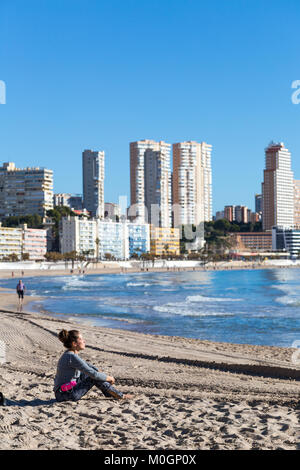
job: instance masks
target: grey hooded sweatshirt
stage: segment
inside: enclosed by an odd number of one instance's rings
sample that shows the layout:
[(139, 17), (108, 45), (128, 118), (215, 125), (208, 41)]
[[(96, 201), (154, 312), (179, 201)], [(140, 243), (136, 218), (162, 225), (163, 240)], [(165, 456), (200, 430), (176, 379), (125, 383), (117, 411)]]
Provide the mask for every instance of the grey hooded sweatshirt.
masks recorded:
[(57, 370), (56, 376), (54, 380), (54, 391), (58, 390), (60, 386), (73, 380), (77, 381), (80, 376), (81, 372), (95, 380), (102, 381), (106, 381), (107, 375), (103, 373), (98, 372), (97, 368), (89, 364), (78, 356), (78, 354), (76, 354), (71, 351), (65, 351), (58, 361)]

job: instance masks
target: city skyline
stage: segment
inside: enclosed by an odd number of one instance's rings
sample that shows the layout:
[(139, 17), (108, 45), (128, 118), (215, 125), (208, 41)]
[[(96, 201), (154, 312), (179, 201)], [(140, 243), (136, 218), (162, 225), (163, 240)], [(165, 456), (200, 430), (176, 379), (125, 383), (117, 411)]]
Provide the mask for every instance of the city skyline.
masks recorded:
[[(116, 1), (112, 4), (91, 0), (88, 9), (83, 3), (66, 0), (58, 5), (34, 0), (25, 3), (18, 0), (14, 2), (0, 2), (0, 41), (1, 81), (6, 85), (6, 103), (0, 105), (1, 136), (0, 143), (0, 158), (4, 161), (14, 161), (18, 167), (37, 165), (54, 169), (54, 192), (78, 193), (81, 183), (81, 152), (86, 148), (102, 149), (106, 155), (106, 179), (112, 183), (106, 189), (106, 201), (118, 202), (118, 194), (130, 196), (130, 171), (128, 163), (128, 142), (144, 139), (169, 142), (204, 141), (212, 144), (213, 214), (226, 204), (243, 204), (254, 210), (253, 194), (260, 193), (261, 174), (264, 158), (264, 148), (272, 141), (283, 141), (294, 157), (293, 170), (296, 177), (300, 174), (298, 127), (300, 106), (292, 103), (293, 84), (298, 78), (297, 21), (300, 5), (295, 1), (289, 1), (290, 9), (278, 1), (266, 2), (227, 2), (216, 1), (206, 4), (194, 1), (184, 2), (177, 0), (157, 2)], [(278, 33), (278, 18), (283, 19)], [(101, 35), (96, 26), (101, 22)]]
[[(55, 201), (59, 201), (58, 205), (64, 205), (60, 199), (64, 199), (67, 196), (76, 202), (74, 208), (81, 209), (81, 207), (75, 207), (80, 195), (84, 207), (88, 210), (95, 216), (102, 218), (104, 215), (104, 204), (120, 205), (124, 205), (123, 194), (117, 194), (117, 202), (113, 202), (105, 197), (104, 187), (105, 183), (104, 167), (105, 165), (105, 152), (102, 150), (85, 150), (81, 152), (81, 186), (80, 191), (72, 192), (62, 191), (58, 193), (54, 190), (55, 184), (55, 180), (53, 177), (53, 202), (55, 206)], [(165, 142), (156, 142), (153, 140), (146, 139), (129, 143), (129, 169), (132, 164), (132, 148), (137, 145), (143, 147), (143, 155), (147, 150), (160, 149), (167, 149), (169, 162), (170, 175), (173, 181), (174, 149), (179, 146), (189, 144), (193, 145), (204, 146), (204, 156), (208, 150), (209, 160), (209, 171), (211, 179), (211, 145), (204, 142), (183, 142), (175, 144), (169, 144)], [(93, 172), (97, 171), (97, 191), (101, 207), (100, 212), (102, 216), (92, 210), (88, 209), (86, 203), (84, 206), (84, 189), (86, 177), (84, 175), (85, 171), (84, 156), (91, 160), (89, 164), (90, 168), (86, 173), (92, 172), (87, 179), (91, 180), (95, 177)], [(217, 211), (211, 211), (211, 204), (213, 189), (213, 185), (210, 183), (208, 195), (211, 219), (206, 217), (205, 220), (211, 220), (227, 206), (242, 206), (239, 204), (227, 204), (223, 202), (223, 207), (219, 207)], [(27, 161), (25, 168), (21, 171), (28, 170), (49, 171), (53, 174), (52, 168), (46, 168), (39, 166), (35, 168), (30, 166)], [(253, 202), (252, 207), (241, 204), (256, 213), (256, 197), (263, 195), (256, 193), (252, 195)], [(136, 204), (132, 197), (133, 191), (131, 190), (129, 195), (125, 195), (128, 204), (127, 208)], [(265, 150), (273, 146), (285, 146), (284, 142), (278, 143), (271, 141)], [(141, 200), (141, 206), (143, 211), (148, 209), (145, 200)], [(4, 167), (11, 165), (15, 166), (15, 162), (3, 162)], [(293, 171), (293, 184), (297, 182), (296, 176)], [(291, 168), (293, 168), (292, 163), (291, 152), (289, 152)], [(263, 179), (263, 175), (260, 184), (262, 194)], [(240, 196), (236, 194), (236, 200), (240, 201)], [(264, 176), (265, 169), (263, 166), (261, 171)], [(174, 203), (174, 199), (170, 199), (170, 205)], [(130, 175), (131, 185), (134, 179)], [(298, 192), (296, 185), (294, 190)], [(143, 169), (143, 177), (144, 175), (144, 167)], [(69, 202), (65, 205), (70, 205)], [(126, 208), (122, 207), (123, 211)]]

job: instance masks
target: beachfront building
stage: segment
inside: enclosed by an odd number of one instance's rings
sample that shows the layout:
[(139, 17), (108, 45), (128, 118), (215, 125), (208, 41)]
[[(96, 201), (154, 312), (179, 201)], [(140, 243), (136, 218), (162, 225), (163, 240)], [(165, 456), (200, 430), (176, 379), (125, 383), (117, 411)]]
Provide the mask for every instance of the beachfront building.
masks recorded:
[(128, 259), (135, 255), (140, 255), (150, 251), (150, 233), (149, 224), (130, 223), (128, 222), (98, 221), (98, 255), (100, 259), (104, 259), (108, 257), (112, 257), (118, 260), (123, 259)]
[(272, 230), (273, 226), (294, 226), (294, 180), (293, 173), (291, 169), (291, 155), (287, 148), (285, 148), (284, 143), (272, 143), (265, 149), (265, 161), (264, 180), (262, 184), (263, 204), (263, 212), (262, 216), (263, 222), (263, 230)]
[(205, 221), (212, 221), (212, 184), (211, 161), (211, 154), (212, 146), (204, 142), (200, 143), (190, 141), (173, 144), (173, 198), (174, 226), (177, 227), (184, 224), (192, 224), (197, 226)]
[(120, 222), (106, 221), (98, 221), (97, 224), (98, 251), (98, 258), (102, 259), (113, 258), (117, 260), (128, 259), (128, 243), (126, 235), (126, 224)]
[(171, 145), (163, 141), (157, 142), (153, 140), (142, 140), (130, 143), (130, 180), (131, 202), (131, 212), (130, 217), (135, 219), (138, 223), (146, 223), (150, 222), (157, 226), (162, 226), (171, 227), (172, 222), (171, 209), (172, 200), (171, 187), (170, 152)]
[(128, 257), (130, 258), (134, 255), (139, 255), (150, 252), (150, 224), (144, 224), (126, 223), (127, 228), (128, 250)]
[(0, 167), (0, 218), (12, 216), (18, 216), (32, 214), (37, 214), (44, 217), (47, 211), (53, 209), (53, 174), (52, 170), (41, 168), (27, 168), (23, 169), (17, 168), (13, 162), (9, 162)]
[(77, 217), (68, 216), (61, 219), (60, 232), (60, 253), (66, 253), (76, 251), (77, 254), (86, 255), (92, 258), (121, 260), (128, 259), (134, 254), (142, 254), (150, 251), (150, 233), (148, 224), (140, 224), (125, 222), (115, 222), (110, 220), (90, 219), (88, 220)]
[(22, 256), (24, 257), (25, 254), (27, 254), (30, 260), (44, 260), (44, 256), (47, 251), (47, 229), (38, 229), (28, 228), (26, 224), (23, 225), (22, 238), (23, 242), (22, 247)]
[(82, 154), (83, 184), (83, 205), (92, 215), (92, 216), (100, 219), (104, 218), (104, 165), (105, 155), (104, 151), (99, 151), (85, 150)]
[(284, 251), (289, 252), (292, 257), (298, 257), (300, 253), (300, 228), (296, 226), (277, 226), (272, 228), (272, 249), (275, 251)]
[(180, 230), (177, 228), (167, 228), (155, 227), (151, 225), (150, 230), (150, 252), (155, 256), (167, 255), (169, 254), (176, 255), (180, 255)]
[(29, 229), (26, 224), (19, 227), (3, 227), (0, 222), (0, 259), (8, 259), (13, 256), (15, 256), (16, 260), (20, 260), (25, 259), (25, 255), (30, 260), (44, 260), (44, 256), (47, 251), (47, 231), (42, 229)]
[(235, 245), (240, 249), (246, 249), (252, 251), (263, 251), (267, 252), (272, 250), (272, 236), (271, 232), (237, 232), (231, 234), (232, 239)]
[(69, 216), (61, 218), (60, 229), (60, 252), (63, 254), (74, 251), (78, 254), (85, 255), (91, 257), (96, 256), (97, 220), (89, 220), (82, 218)]
[(16, 256), (19, 261), (22, 257), (22, 238), (23, 232), (22, 228), (18, 227), (14, 228), (8, 227), (2, 227), (0, 222), (0, 259), (7, 258), (12, 255)]

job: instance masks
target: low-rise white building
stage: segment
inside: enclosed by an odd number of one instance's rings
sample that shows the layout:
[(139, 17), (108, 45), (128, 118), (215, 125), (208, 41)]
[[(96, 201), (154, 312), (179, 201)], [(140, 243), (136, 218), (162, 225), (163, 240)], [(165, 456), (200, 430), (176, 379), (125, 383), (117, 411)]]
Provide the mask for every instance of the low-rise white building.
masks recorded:
[(60, 252), (64, 254), (75, 251), (79, 254), (85, 254), (94, 257), (96, 253), (97, 225), (96, 220), (89, 220), (82, 218), (69, 216), (61, 218), (60, 235)]
[(6, 227), (2, 227), (0, 223), (0, 260), (11, 255), (15, 254), (18, 258), (20, 260), (22, 256), (22, 235), (23, 231), (22, 228), (16, 227), (17, 228)]
[(47, 250), (47, 234), (46, 230), (40, 229), (29, 229), (25, 223), (22, 227), (4, 227), (0, 225), (0, 259), (6, 258), (12, 255), (17, 255), (18, 260), (22, 260), (26, 253), (31, 261), (36, 259), (43, 260)]
[(108, 254), (112, 256), (116, 259), (126, 259), (129, 257), (128, 246), (127, 225), (123, 223), (111, 222), (113, 221), (104, 222), (99, 220), (97, 221), (98, 231), (98, 257), (101, 259), (105, 259)]
[(43, 229), (39, 229), (27, 228), (27, 224), (24, 224), (23, 229), (23, 248), (22, 246), (23, 257), (25, 253), (29, 255), (29, 260), (43, 260), (45, 255), (47, 251), (47, 230)]
[(60, 250), (62, 254), (75, 251), (79, 254), (88, 254), (92, 257), (103, 259), (110, 257), (120, 260), (129, 258), (134, 253), (144, 253), (150, 251), (150, 232), (148, 224), (134, 224), (127, 221), (121, 222), (106, 221), (98, 219), (92, 219), (86, 220), (75, 217), (70, 216), (62, 218), (60, 230)]

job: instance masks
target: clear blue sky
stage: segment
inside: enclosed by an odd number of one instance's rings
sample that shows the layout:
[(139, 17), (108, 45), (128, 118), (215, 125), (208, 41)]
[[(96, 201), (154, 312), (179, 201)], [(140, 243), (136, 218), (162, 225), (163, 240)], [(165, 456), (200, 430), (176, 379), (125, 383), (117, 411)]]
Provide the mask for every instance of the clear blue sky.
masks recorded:
[(129, 195), (129, 142), (145, 138), (163, 140), (172, 143), (187, 140), (205, 141), (212, 144), (213, 194), (214, 212), (223, 208), (224, 204), (245, 204), (254, 210), (254, 194), (260, 192), (264, 165), (264, 149), (271, 140), (283, 141), (292, 153), (292, 165), (296, 179), (300, 179), (300, 105), (292, 104), (292, 81), (300, 79), (299, 35), (300, 7), (299, 0), (73, 0), (0, 0), (0, 80), (6, 81), (6, 105), (0, 105), (0, 162), (13, 161), (19, 166), (43, 166), (54, 170), (54, 192), (82, 193), (81, 153), (85, 149), (106, 150), (105, 200), (117, 202), (119, 195)]

